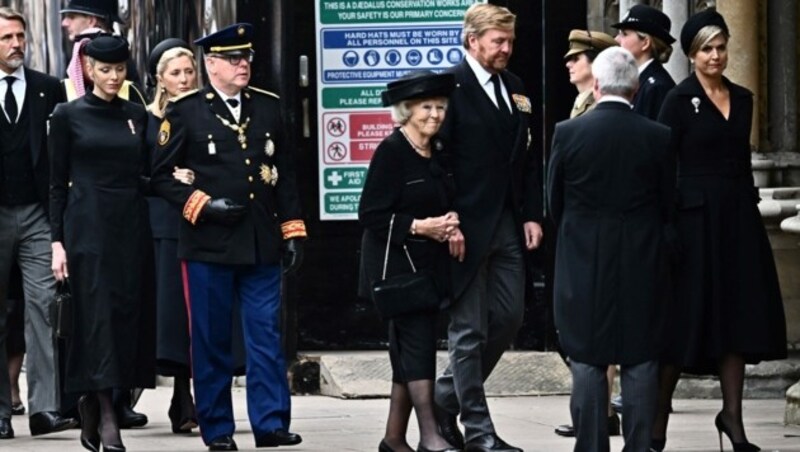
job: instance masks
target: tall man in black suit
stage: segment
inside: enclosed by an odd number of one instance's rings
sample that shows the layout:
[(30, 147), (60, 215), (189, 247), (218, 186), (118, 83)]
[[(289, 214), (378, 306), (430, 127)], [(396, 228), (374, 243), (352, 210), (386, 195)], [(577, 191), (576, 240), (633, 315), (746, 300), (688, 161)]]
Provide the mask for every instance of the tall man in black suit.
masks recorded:
[(531, 137), (529, 126), (531, 103), (519, 78), (505, 69), (513, 49), (515, 17), (508, 9), (489, 4), (475, 4), (467, 10), (464, 21), (463, 44), (467, 51), (466, 59), (452, 69), (457, 86), (450, 98), (447, 116), (440, 133), (449, 144), (457, 190), (454, 206), (459, 215), (463, 233), (450, 238), (450, 246), (460, 255), (452, 270), (454, 301), (448, 311), (450, 322), (448, 331), (450, 363), (446, 371), (436, 382), (435, 395), (439, 425), (444, 437), (452, 444), (460, 447), (465, 442), (454, 420), (457, 414), (465, 428), (467, 451), (518, 451), (497, 436), (488, 410), (483, 384), (521, 326), (524, 311), (525, 251), (538, 247), (542, 239), (540, 223), (542, 212), (540, 172), (535, 155), (529, 148)]
[(607, 416), (608, 396), (606, 370), (609, 364), (620, 364), (622, 370), (624, 451), (649, 451), (658, 385), (659, 319), (663, 317), (666, 261), (666, 238), (669, 231), (676, 177), (669, 151), (670, 129), (633, 112), (631, 102), (638, 86), (637, 69), (632, 55), (625, 49), (614, 47), (601, 52), (593, 63), (594, 95), (598, 102), (594, 110), (580, 117), (556, 124), (547, 181), (549, 210), (558, 230), (554, 286), (555, 319), (563, 349), (571, 359), (573, 386), (570, 408), (576, 433), (575, 451), (600, 452), (609, 450)]
[[(194, 42), (203, 49), (209, 83), (202, 91), (193, 91), (171, 102), (161, 125), (154, 157), (152, 182), (156, 192), (181, 209), (185, 220), (180, 224), (178, 256), (183, 262), (191, 325), (192, 364), (198, 420), (203, 439), (211, 450), (237, 450), (233, 435), (235, 428), (230, 391), (234, 365), (231, 349), (232, 308), (235, 299), (240, 304), (247, 359), (247, 397), (249, 418), (257, 447), (273, 447), (298, 444), (303, 438), (289, 431), (291, 404), (280, 332), (281, 274), (299, 267), (306, 230), (301, 215), (291, 148), (288, 144), (277, 95), (249, 86), (254, 31), (252, 25), (243, 23), (233, 25)], [(192, 169), (196, 175), (192, 185), (186, 185), (172, 177), (175, 166)]]
[(58, 79), (24, 67), (26, 20), (18, 12), (6, 7), (0, 9), (0, 100), (3, 110), (0, 120), (0, 221), (0, 439), (12, 438), (14, 434), (10, 421), (11, 406), (6, 349), (6, 299), (11, 265), (15, 259), (22, 273), (25, 304), (25, 335), (27, 347), (27, 369), (30, 432), (33, 436), (69, 429), (78, 423), (73, 419), (61, 417), (58, 412), (59, 402), (57, 362), (54, 338), (49, 316), (51, 303), (55, 292), (55, 282), (51, 269), (50, 229), (47, 217), (49, 173), (46, 143), (46, 129), (47, 119), (57, 103), (64, 100)]

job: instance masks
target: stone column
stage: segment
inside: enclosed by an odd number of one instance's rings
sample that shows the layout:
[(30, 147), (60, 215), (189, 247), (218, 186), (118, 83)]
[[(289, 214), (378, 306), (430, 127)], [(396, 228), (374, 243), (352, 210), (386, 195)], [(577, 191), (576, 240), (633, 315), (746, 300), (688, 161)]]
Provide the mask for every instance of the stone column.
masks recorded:
[(633, 5), (643, 3), (647, 3), (642, 0), (619, 0), (619, 19), (622, 20), (627, 14), (629, 10)]
[(759, 52), (758, 29), (758, 2), (751, 0), (716, 0), (717, 11), (724, 16), (732, 37), (728, 45), (729, 53), (729, 62), (725, 75), (734, 82), (747, 88), (754, 93), (754, 109), (751, 139), (751, 145), (756, 148), (759, 142), (759, 136), (758, 107), (760, 103), (759, 82), (759, 71), (760, 63)]
[(677, 40), (673, 45), (673, 52), (669, 61), (665, 66), (667, 70), (677, 83), (686, 78), (689, 73), (689, 63), (681, 48), (680, 41), (680, 32), (688, 17), (689, 9), (688, 1), (682, 0), (663, 0), (663, 11), (670, 19), (672, 24), (670, 34)]
[(795, 62), (796, 55), (797, 33), (796, 29), (798, 18), (796, 4), (796, 0), (771, 0), (768, 4), (769, 39), (768, 57), (769, 87), (768, 91), (769, 101), (769, 139), (773, 150), (797, 152), (797, 92), (798, 74)]

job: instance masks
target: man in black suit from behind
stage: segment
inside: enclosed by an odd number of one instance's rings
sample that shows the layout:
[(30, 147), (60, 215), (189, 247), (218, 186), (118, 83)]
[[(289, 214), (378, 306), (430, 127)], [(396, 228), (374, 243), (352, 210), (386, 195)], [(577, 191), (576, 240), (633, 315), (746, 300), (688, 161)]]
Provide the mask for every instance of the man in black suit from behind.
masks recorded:
[(605, 452), (609, 450), (607, 419), (608, 396), (606, 370), (609, 364), (618, 363), (622, 370), (624, 451), (649, 451), (658, 387), (659, 319), (663, 317), (667, 269), (666, 240), (671, 229), (672, 206), (676, 179), (674, 165), (669, 152), (670, 129), (633, 112), (631, 103), (638, 85), (637, 67), (631, 52), (614, 46), (601, 52), (593, 63), (594, 95), (598, 102), (594, 110), (580, 117), (556, 124), (547, 181), (548, 205), (557, 229), (554, 298), (555, 321), (563, 349), (570, 358), (573, 386), (570, 408), (576, 433), (575, 451)]
[[(449, 237), (452, 254), (459, 256), (452, 264), (453, 303), (448, 310), (450, 320), (448, 331), (450, 363), (443, 375), (438, 378), (435, 389), (436, 415), (443, 436), (453, 445), (469, 451), (520, 451), (498, 437), (488, 410), (483, 384), (515, 336), (523, 320), (525, 284), (525, 251), (537, 248), (542, 240), (541, 172), (535, 153), (530, 150), (531, 137), (529, 123), (532, 107), (520, 78), (506, 70), (515, 37), (515, 16), (506, 8), (488, 4), (475, 4), (466, 11), (462, 39), (467, 54), (465, 60), (451, 69), (458, 85), (450, 97), (447, 116), (439, 133), (448, 144), (456, 187), (454, 210), (458, 212), (463, 233)], [(466, 444), (455, 422), (457, 414), (465, 428)]]
[(8, 282), (12, 262), (16, 261), (22, 273), (26, 321), (24, 326), (27, 349), (27, 370), (30, 432), (34, 436), (64, 430), (76, 426), (78, 421), (59, 415), (58, 369), (54, 338), (49, 314), (55, 291), (55, 280), (51, 271), (50, 227), (46, 211), (48, 205), (49, 169), (46, 141), (48, 116), (63, 97), (59, 81), (53, 77), (24, 67), (26, 36), (26, 22), (23, 15), (4, 6), (0, 11), (0, 101), (3, 107), (0, 113), (0, 226), (0, 439), (13, 438), (14, 432), (10, 423), (10, 392), (5, 340)]

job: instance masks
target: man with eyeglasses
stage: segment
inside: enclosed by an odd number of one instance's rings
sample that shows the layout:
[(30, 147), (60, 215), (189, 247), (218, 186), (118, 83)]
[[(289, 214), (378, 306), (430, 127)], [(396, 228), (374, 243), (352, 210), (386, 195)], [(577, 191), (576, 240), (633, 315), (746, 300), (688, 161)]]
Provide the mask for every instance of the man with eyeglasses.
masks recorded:
[[(230, 393), (233, 365), (231, 354), (231, 309), (235, 298), (240, 302), (247, 359), (247, 397), (249, 417), (257, 448), (299, 444), (301, 436), (290, 432), (290, 397), (280, 335), (280, 287), (282, 274), (293, 272), (302, 260), (302, 241), (307, 235), (301, 215), (291, 150), (287, 147), (277, 95), (250, 86), (253, 26), (240, 22), (194, 42), (203, 49), (209, 83), (203, 90), (191, 92), (171, 102), (159, 130), (153, 165), (152, 183), (156, 192), (181, 209), (184, 217), (179, 233), (179, 257), (182, 261), (190, 311), (192, 362), (198, 420), (203, 439), (211, 450), (238, 450), (232, 435), (235, 427)], [(193, 169), (195, 178), (193, 185), (178, 184), (171, 174), (175, 166)]]

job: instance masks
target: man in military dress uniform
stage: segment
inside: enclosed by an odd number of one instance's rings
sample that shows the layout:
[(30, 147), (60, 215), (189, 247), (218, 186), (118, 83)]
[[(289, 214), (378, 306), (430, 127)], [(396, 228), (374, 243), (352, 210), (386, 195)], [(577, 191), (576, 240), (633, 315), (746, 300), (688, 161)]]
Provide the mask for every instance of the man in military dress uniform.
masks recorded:
[[(294, 270), (301, 261), (301, 242), (307, 235), (302, 221), (291, 153), (286, 146), (278, 96), (249, 86), (253, 28), (250, 24), (236, 24), (194, 42), (204, 50), (204, 61), (210, 84), (202, 90), (192, 92), (171, 102), (159, 131), (158, 148), (155, 152), (152, 182), (157, 193), (181, 208), (185, 219), (179, 231), (179, 256), (183, 262), (190, 307), (192, 360), (198, 419), (203, 439), (211, 450), (236, 450), (230, 390), (233, 365), (231, 354), (231, 308), (236, 298), (241, 305), (247, 360), (247, 392), (248, 412), (257, 447), (271, 447), (301, 443), (301, 436), (289, 432), (290, 414), (290, 397), (281, 342), (279, 318), (280, 304), (281, 258), (285, 272)], [(176, 181), (172, 175), (174, 166), (190, 168), (195, 172), (195, 181), (191, 187)]]

